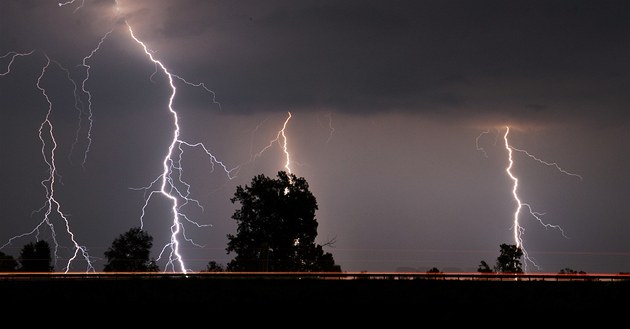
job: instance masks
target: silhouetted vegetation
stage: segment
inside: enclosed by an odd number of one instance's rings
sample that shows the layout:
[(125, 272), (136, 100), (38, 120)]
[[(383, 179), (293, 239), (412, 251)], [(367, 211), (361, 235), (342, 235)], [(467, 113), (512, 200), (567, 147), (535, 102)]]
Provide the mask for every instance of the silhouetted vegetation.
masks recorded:
[(228, 234), (228, 245), (226, 249), (228, 254), (233, 252), (237, 255), (227, 265), (227, 271), (320, 271), (337, 272), (341, 271), (340, 266), (335, 264), (332, 254), (323, 251), (323, 246), (315, 243), (318, 224), (315, 217), (315, 212), (318, 208), (316, 198), (309, 190), (309, 186), (305, 179), (280, 170), (276, 180), (261, 174), (253, 178), (250, 186), (238, 186), (231, 203), (240, 203), (241, 208), (236, 210), (232, 217), (238, 224), (237, 235)]
[(489, 273), (493, 272), (512, 273), (523, 273), (522, 264), (520, 260), (523, 255), (523, 250), (515, 245), (505, 244), (505, 243), (500, 245), (500, 255), (496, 258), (496, 263), (493, 270), (489, 268), (491, 267), (483, 260), (481, 261), (477, 271), (481, 273)]
[(485, 260), (483, 260), (479, 263), (481, 264), (478, 266), (477, 272), (484, 273), (494, 273), (494, 269), (489, 266)]
[(44, 240), (41, 240), (36, 242), (31, 242), (25, 245), (21, 250), (19, 258), (20, 268), (19, 266), (19, 271), (24, 272), (51, 272), (55, 269), (52, 263), (51, 250), (48, 242)]
[(564, 268), (559, 271), (559, 274), (586, 274), (586, 272), (584, 271), (577, 271), (570, 268)]
[(0, 252), (0, 272), (12, 272), (16, 271), (18, 267), (18, 263), (13, 256)]
[(523, 255), (523, 250), (515, 245), (510, 245), (505, 243), (500, 245), (500, 254), (496, 260), (495, 271), (505, 273), (523, 273), (521, 260), (520, 259)]
[(209, 261), (209, 262), (206, 267), (205, 271), (208, 272), (224, 272), (225, 270), (225, 269), (223, 265), (218, 263), (215, 261)]
[(138, 227), (134, 227), (114, 240), (111, 247), (104, 253), (108, 261), (105, 265), (103, 271), (108, 272), (153, 272), (160, 271), (154, 259), (150, 258), (150, 252), (152, 245), (153, 237)]

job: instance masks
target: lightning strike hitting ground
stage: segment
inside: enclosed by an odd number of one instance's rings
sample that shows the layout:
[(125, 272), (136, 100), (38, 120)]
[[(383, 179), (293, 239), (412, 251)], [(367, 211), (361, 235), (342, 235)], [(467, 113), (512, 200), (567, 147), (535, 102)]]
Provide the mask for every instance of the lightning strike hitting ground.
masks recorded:
[[(128, 28), (131, 38), (139, 44), (148, 57), (167, 77), (171, 91), (168, 103), (168, 110), (172, 114), (174, 127), (172, 132), (173, 136), (162, 164), (163, 170), (162, 174), (148, 186), (143, 188), (148, 194), (145, 198), (145, 203), (142, 209), (141, 224), (142, 229), (145, 215), (145, 210), (153, 195), (159, 194), (169, 199), (171, 203), (172, 220), (171, 229), (171, 241), (162, 248), (157, 260), (168, 254), (165, 270), (171, 269), (175, 272), (176, 266), (183, 273), (188, 272), (179, 249), (180, 243), (180, 237), (194, 245), (200, 246), (186, 236), (183, 220), (198, 227), (211, 226), (200, 224), (190, 219), (186, 214), (181, 211), (182, 207), (191, 202), (195, 203), (201, 207), (198, 202), (190, 197), (189, 184), (182, 180), (183, 170), (181, 163), (184, 146), (201, 148), (209, 157), (214, 169), (215, 164), (220, 165), (228, 177), (232, 179), (232, 173), (236, 168), (228, 169), (226, 165), (216, 159), (206, 146), (201, 143), (189, 143), (180, 139), (180, 128), (178, 115), (173, 105), (177, 90), (175, 79), (179, 80), (188, 85), (199, 87), (212, 93), (214, 102), (214, 93), (207, 89), (204, 84), (193, 84), (170, 72), (162, 62), (156, 59), (146, 45), (134, 35), (132, 27), (127, 23)], [(153, 189), (153, 185), (159, 185), (159, 189)], [(176, 172), (178, 179), (172, 177)]]
[[(34, 235), (39, 241), (40, 230), (45, 224), (50, 231), (54, 246), (54, 250), (53, 261), (55, 265), (60, 257), (58, 253), (60, 245), (57, 239), (57, 233), (54, 222), (54, 215), (60, 219), (70, 240), (73, 245), (72, 256), (70, 256), (64, 268), (64, 272), (68, 272), (73, 261), (81, 254), (84, 258), (87, 264), (87, 271), (94, 271), (91, 260), (86, 248), (77, 242), (73, 233), (70, 228), (70, 224), (67, 216), (62, 210), (61, 204), (57, 199), (55, 194), (57, 182), (61, 177), (57, 169), (56, 160), (56, 153), (58, 146), (54, 131), (54, 126), (51, 120), (51, 116), (53, 111), (53, 104), (46, 90), (42, 85), (42, 81), (53, 62), (63, 71), (68, 73), (68, 70), (63, 67), (57, 62), (53, 61), (45, 54), (46, 63), (43, 67), (37, 79), (36, 87), (40, 91), (48, 106), (46, 114), (38, 130), (38, 137), (41, 143), (41, 155), (48, 169), (48, 177), (42, 180), (41, 184), (45, 191), (45, 201), (43, 206), (33, 213), (43, 213), (43, 218), (33, 230), (10, 238), (0, 249), (9, 245), (18, 238)], [(4, 75), (10, 71), (10, 67), (16, 57), (19, 56), (31, 55), (33, 51), (26, 53), (12, 53), (12, 58)]]
[[(159, 69), (167, 78), (171, 91), (167, 107), (172, 116), (174, 126), (170, 145), (162, 163), (163, 173), (147, 186), (141, 189), (145, 191), (145, 202), (142, 208), (141, 229), (144, 224), (145, 210), (153, 196), (157, 194), (165, 197), (171, 202), (172, 222), (170, 227), (171, 235), (170, 242), (163, 247), (157, 260), (168, 254), (165, 270), (170, 269), (174, 271), (178, 268), (182, 272), (188, 272), (179, 249), (181, 239), (201, 247), (185, 235), (184, 221), (197, 227), (211, 226), (197, 223), (182, 212), (182, 207), (193, 202), (203, 210), (199, 202), (190, 197), (190, 185), (183, 180), (183, 168), (181, 162), (185, 147), (202, 149), (210, 159), (213, 172), (216, 164), (221, 167), (229, 179), (233, 179), (236, 168), (230, 169), (216, 158), (204, 144), (187, 142), (180, 139), (180, 128), (178, 115), (173, 105), (177, 90), (176, 80), (189, 86), (201, 88), (211, 94), (213, 103), (220, 108), (220, 104), (216, 101), (214, 92), (201, 83), (192, 83), (177, 75), (170, 72), (162, 62), (156, 59), (146, 45), (136, 37), (131, 25), (124, 21), (132, 39), (141, 46), (144, 52), (156, 67), (156, 74)], [(55, 155), (58, 147), (50, 118), (53, 108), (53, 104), (42, 84), (42, 80), (53, 62), (66, 72), (75, 87), (75, 106), (82, 115), (80, 100), (76, 93), (76, 85), (67, 70), (46, 56), (46, 63), (37, 80), (37, 87), (48, 103), (48, 112), (39, 129), (39, 138), (42, 144), (41, 153), (48, 168), (49, 176), (41, 182), (46, 192), (46, 202), (37, 212), (44, 212), (44, 219), (31, 231), (11, 238), (0, 250), (22, 236), (35, 235), (39, 238), (40, 228), (45, 225), (51, 230), (52, 238), (55, 243), (55, 262), (57, 258), (57, 253), (59, 246), (52, 216), (57, 215), (64, 222), (66, 231), (74, 245), (73, 253), (64, 269), (68, 271), (72, 262), (81, 254), (86, 259), (88, 271), (94, 271), (87, 249), (77, 243), (71, 230), (67, 216), (62, 212), (61, 205), (56, 198), (55, 191), (57, 179), (61, 177), (57, 171)], [(87, 63), (101, 47), (113, 29), (102, 36), (98, 44), (88, 55), (83, 58), (82, 65), (85, 69), (85, 76), (80, 87), (87, 99), (87, 115), (89, 122), (87, 133), (88, 141), (82, 164), (84, 168), (91, 145), (92, 117), (92, 93), (86, 86), (89, 79), (91, 66)], [(11, 52), (3, 55), (0, 59), (10, 58), (5, 71), (1, 72), (0, 77), (9, 74), (12, 66), (17, 57), (32, 55), (33, 51), (23, 53)], [(58, 3), (59, 7), (74, 4), (76, 0)], [(77, 141), (81, 127), (79, 123), (72, 150)], [(74, 13), (84, 6), (84, 0), (74, 9)], [(115, 9), (118, 13), (118, 4), (115, 0)], [(287, 169), (289, 164), (287, 152)]]
[(527, 151), (515, 148), (510, 145), (508, 137), (510, 128), (508, 126), (503, 136), (505, 148), (508, 154), (508, 165), (506, 168), (506, 172), (513, 182), (512, 193), (513, 197), (517, 204), (517, 207), (513, 216), (513, 236), (516, 246), (522, 250), (525, 261), (524, 263), (525, 271), (527, 271), (527, 264), (528, 262), (540, 270), (540, 268), (536, 263), (529, 255), (524, 245), (523, 236), (525, 230), (520, 223), (520, 214), (522, 209), (526, 208), (531, 216), (546, 228), (551, 228), (559, 230), (563, 237), (567, 238), (564, 231), (560, 226), (549, 224), (544, 222), (541, 217), (544, 214), (534, 211), (530, 205), (522, 201), (518, 193), (519, 180), (512, 171), (513, 163), (514, 165), (513, 155), (513, 151), (521, 152), (525, 154), (529, 157), (542, 164), (553, 167), (562, 173), (582, 179), (580, 175), (574, 174), (566, 171), (561, 168), (555, 163), (546, 162), (534, 156)]

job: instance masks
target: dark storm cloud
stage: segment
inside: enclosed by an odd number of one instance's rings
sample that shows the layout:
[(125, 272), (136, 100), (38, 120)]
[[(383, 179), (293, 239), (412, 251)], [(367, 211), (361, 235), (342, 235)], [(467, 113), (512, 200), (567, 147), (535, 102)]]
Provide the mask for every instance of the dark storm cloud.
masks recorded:
[[(594, 116), (602, 123), (627, 120), (626, 109), (630, 101), (630, 62), (630, 3), (623, 1), (267, 1), (163, 1), (119, 1), (120, 13), (159, 58), (167, 60), (177, 74), (202, 79), (235, 114), (256, 111), (286, 111), (288, 107), (316, 110), (329, 109), (357, 114), (387, 111), (422, 113), (437, 119), (455, 116), (465, 119), (481, 117), (530, 122), (553, 121), (568, 115), (577, 119)], [(70, 4), (60, 10), (55, 2), (11, 1), (3, 3), (4, 12), (30, 12), (28, 16), (16, 14), (3, 17), (1, 38), (4, 51), (39, 49), (65, 64), (79, 63), (93, 48), (97, 39), (117, 25), (113, 0)]]
[(149, 1), (146, 6), (152, 13), (141, 29), (152, 36), (152, 41), (168, 58), (181, 58), (178, 68), (185, 72), (203, 72), (214, 78), (212, 84), (220, 97), (236, 112), (263, 109), (285, 111), (286, 104), (299, 108), (332, 108), (357, 113), (392, 111), (424, 112), (435, 117), (456, 115), (463, 117), (482, 115), (550, 120), (569, 114), (575, 117), (597, 115), (601, 121), (625, 120), (629, 99), (626, 92), (630, 86), (630, 35), (630, 4), (625, 1), (330, 1), (271, 2), (241, 1), (237, 3), (187, 1), (160, 7)]

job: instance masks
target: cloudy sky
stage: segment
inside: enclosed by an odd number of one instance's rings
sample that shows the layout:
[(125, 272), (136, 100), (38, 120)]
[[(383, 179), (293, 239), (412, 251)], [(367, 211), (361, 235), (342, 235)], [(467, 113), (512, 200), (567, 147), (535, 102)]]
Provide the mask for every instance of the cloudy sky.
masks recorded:
[(555, 272), (565, 268), (595, 273), (630, 272), (630, 60), (630, 2), (600, 0), (492, 1), (436, 0), (409, 1), (321, 0), (313, 1), (89, 0), (61, 3), (54, 0), (7, 0), (0, 2), (0, 182), (0, 251), (17, 257), (24, 244), (41, 238), (58, 245), (56, 271), (102, 271), (105, 251), (117, 236), (140, 224), (155, 239), (152, 254), (164, 270), (182, 270), (170, 254), (173, 202), (159, 191), (169, 147), (173, 146), (170, 191), (180, 205), (179, 253), (187, 270), (202, 270), (211, 259), (225, 265), (234, 255), (226, 253), (227, 234), (236, 234), (236, 222), (230, 218), (239, 205), (229, 202), (237, 186), (247, 185), (258, 173), (273, 177), (283, 169), (305, 178), (317, 200), (318, 241), (345, 271), (424, 271), (434, 266), (443, 271), (475, 271), (482, 260), (493, 266), (503, 243), (516, 244), (515, 223), (520, 229), (526, 271)]

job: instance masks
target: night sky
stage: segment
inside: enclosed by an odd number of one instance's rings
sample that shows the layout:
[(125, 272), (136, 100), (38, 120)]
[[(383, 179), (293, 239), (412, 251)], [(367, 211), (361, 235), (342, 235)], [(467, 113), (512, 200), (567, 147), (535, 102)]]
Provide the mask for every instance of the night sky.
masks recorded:
[[(235, 255), (226, 253), (227, 234), (236, 234), (236, 222), (230, 218), (239, 205), (229, 202), (237, 187), (247, 185), (258, 173), (273, 177), (283, 169), (305, 178), (317, 200), (318, 244), (324, 244), (344, 271), (425, 271), (434, 267), (446, 272), (475, 272), (482, 259), (493, 267), (502, 243), (515, 244), (514, 227), (517, 196), (522, 205), (518, 216), (527, 272), (557, 272), (565, 268), (591, 273), (616, 273), (630, 270), (630, 2), (599, 0), (490, 1), (438, 0), (424, 1), (306, 0), (302, 1), (102, 0), (71, 1), (61, 5), (55, 0), (3, 0), (0, 4), (0, 194), (0, 251), (17, 258), (23, 245), (43, 238), (56, 247), (55, 271), (101, 271), (105, 262), (104, 252), (120, 234), (140, 225), (154, 238), (153, 256), (164, 271), (182, 271), (171, 252), (172, 201), (158, 191), (177, 123), (179, 133), (169, 174), (180, 210), (179, 253), (187, 271), (203, 270), (211, 259), (224, 265)], [(169, 74), (177, 91), (169, 112)]]

